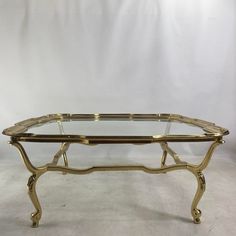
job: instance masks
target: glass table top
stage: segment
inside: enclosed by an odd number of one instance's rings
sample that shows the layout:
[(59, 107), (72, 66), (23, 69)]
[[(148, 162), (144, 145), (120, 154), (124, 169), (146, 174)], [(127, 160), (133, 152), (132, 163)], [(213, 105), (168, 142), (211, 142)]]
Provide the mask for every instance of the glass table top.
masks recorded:
[(125, 136), (146, 136), (176, 134), (182, 135), (193, 134), (199, 135), (205, 133), (202, 128), (184, 123), (177, 122), (171, 121), (113, 121), (109, 120), (107, 121), (86, 121), (56, 122), (52, 122), (42, 125), (30, 128), (26, 133), (43, 134), (64, 134), (98, 136), (98, 135)]
[(174, 114), (51, 114), (49, 115), (28, 119), (17, 123), (13, 126), (4, 130), (3, 134), (11, 136), (20, 141), (60, 142), (66, 141), (77, 142), (115, 142), (136, 141), (144, 142), (163, 141), (206, 141), (213, 140), (229, 133), (227, 129), (217, 126), (213, 123), (202, 120)]

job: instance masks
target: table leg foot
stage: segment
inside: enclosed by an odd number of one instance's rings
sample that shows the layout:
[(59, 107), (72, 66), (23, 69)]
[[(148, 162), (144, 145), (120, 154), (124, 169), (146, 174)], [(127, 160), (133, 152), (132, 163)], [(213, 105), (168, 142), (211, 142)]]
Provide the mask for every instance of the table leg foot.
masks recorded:
[(41, 213), (39, 212), (35, 212), (31, 214), (32, 226), (33, 228), (37, 228), (39, 225), (39, 221), (41, 217)]
[(201, 216), (201, 210), (200, 210), (196, 208), (197, 209), (193, 209), (192, 213), (193, 217), (193, 220), (195, 224), (200, 224), (201, 222), (200, 218)]

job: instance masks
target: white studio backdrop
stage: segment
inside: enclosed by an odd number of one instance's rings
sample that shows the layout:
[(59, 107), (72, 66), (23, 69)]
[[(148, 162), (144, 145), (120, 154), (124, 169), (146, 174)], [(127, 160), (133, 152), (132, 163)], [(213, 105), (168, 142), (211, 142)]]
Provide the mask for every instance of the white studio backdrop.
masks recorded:
[[(32, 0), (0, 0), (0, 106), (1, 130), (19, 121), (30, 117), (53, 113), (127, 113), (176, 113), (208, 120), (230, 129), (231, 135), (225, 138), (227, 142), (222, 150), (226, 152), (234, 152), (236, 144), (236, 17), (236, 0), (230, 0), (56, 0), (52, 1)], [(9, 156), (10, 149), (7, 144), (7, 137), (0, 136), (0, 157)], [(191, 155), (191, 145), (188, 150)]]

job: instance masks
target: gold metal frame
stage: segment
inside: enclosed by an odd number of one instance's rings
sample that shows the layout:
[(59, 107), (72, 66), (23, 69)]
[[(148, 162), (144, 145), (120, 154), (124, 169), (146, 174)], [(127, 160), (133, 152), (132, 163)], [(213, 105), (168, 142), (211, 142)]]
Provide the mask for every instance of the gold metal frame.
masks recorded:
[[(224, 143), (223, 136), (229, 134), (228, 130), (206, 121), (191, 118), (174, 114), (55, 114), (29, 119), (18, 123), (11, 127), (4, 130), (3, 134), (11, 136), (10, 144), (17, 148), (27, 169), (32, 173), (28, 181), (28, 192), (32, 202), (36, 210), (31, 216), (32, 222), (32, 227), (38, 227), (42, 214), (42, 209), (39, 202), (36, 191), (36, 183), (40, 176), (48, 171), (59, 171), (65, 174), (68, 173), (81, 175), (91, 173), (95, 171), (142, 171), (153, 174), (165, 173), (176, 170), (188, 170), (196, 177), (198, 186), (191, 207), (191, 212), (194, 223), (200, 224), (201, 211), (197, 207), (197, 206), (205, 190), (206, 185), (204, 176), (202, 172), (207, 166), (216, 147), (220, 144)], [(159, 143), (163, 151), (160, 168), (151, 168), (143, 166), (97, 166), (85, 169), (76, 169), (68, 166), (68, 159), (66, 153), (72, 143), (79, 143), (89, 145), (99, 144), (120, 143), (140, 144), (151, 143)], [(171, 135), (167, 134), (163, 135), (143, 136), (96, 136), (74, 135), (69, 135), (64, 133), (61, 121), (72, 121), (75, 120), (117, 120), (158, 121), (162, 120), (169, 121), (181, 122), (200, 127), (205, 132), (200, 135)], [(52, 162), (36, 168), (31, 162), (25, 150), (20, 142), (57, 142), (61, 143), (60, 149), (54, 156)], [(197, 165), (188, 163), (181, 160), (179, 155), (169, 147), (169, 142), (202, 142), (204, 141), (211, 141), (212, 143), (202, 161)], [(29, 133), (25, 133), (30, 127), (42, 125), (49, 122), (58, 122), (60, 135), (51, 135), (47, 134), (43, 135)], [(167, 165), (166, 161), (168, 153), (173, 159), (175, 164)], [(62, 156), (64, 161), (64, 166), (58, 165), (58, 161)]]

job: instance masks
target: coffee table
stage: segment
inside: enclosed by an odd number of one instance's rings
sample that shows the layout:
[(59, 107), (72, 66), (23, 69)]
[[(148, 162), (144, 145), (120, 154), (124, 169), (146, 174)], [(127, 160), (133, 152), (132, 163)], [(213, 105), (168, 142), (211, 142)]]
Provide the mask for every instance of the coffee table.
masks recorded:
[[(4, 130), (3, 134), (12, 137), (9, 143), (17, 148), (27, 169), (32, 173), (28, 181), (28, 192), (36, 211), (31, 214), (32, 227), (38, 227), (42, 214), (42, 209), (36, 191), (36, 184), (39, 177), (48, 171), (59, 171), (63, 173), (80, 174), (78, 175), (88, 174), (97, 171), (143, 171), (152, 174), (166, 173), (170, 171), (179, 170), (189, 170), (196, 178), (198, 186), (191, 207), (191, 212), (194, 223), (200, 224), (201, 211), (197, 207), (197, 206), (205, 190), (205, 179), (202, 172), (207, 166), (212, 156), (213, 152), (218, 145), (224, 143), (223, 136), (230, 133), (227, 129), (217, 126), (213, 123), (176, 114), (52, 114), (29, 119), (20, 122), (11, 127)], [(84, 169), (73, 168), (69, 166), (68, 158), (66, 152), (72, 144), (96, 145), (101, 144), (149, 144), (154, 143), (160, 144), (163, 151), (161, 159), (160, 168), (154, 168), (138, 165), (129, 165), (95, 166)], [(35, 142), (60, 143), (60, 148), (53, 157), (52, 161), (41, 166), (34, 166), (30, 160), (22, 144), (24, 142)], [(182, 160), (180, 157), (169, 145), (174, 142), (211, 142), (210, 146), (204, 158), (197, 164), (192, 164)], [(166, 161), (168, 155), (174, 160), (173, 164), (167, 164)], [(63, 164), (59, 166), (58, 162), (60, 158), (63, 158)]]

